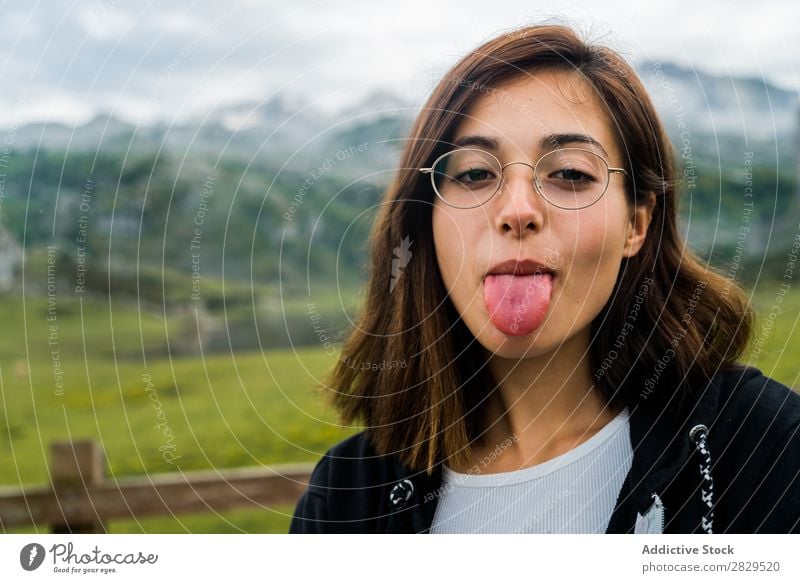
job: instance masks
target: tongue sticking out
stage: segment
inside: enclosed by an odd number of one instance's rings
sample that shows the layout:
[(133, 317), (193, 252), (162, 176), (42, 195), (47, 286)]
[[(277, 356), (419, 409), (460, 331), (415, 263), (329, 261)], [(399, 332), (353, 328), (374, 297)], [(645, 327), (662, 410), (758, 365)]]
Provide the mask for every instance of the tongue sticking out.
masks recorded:
[(494, 325), (505, 334), (517, 336), (528, 334), (538, 328), (545, 316), (551, 299), (552, 289), (552, 275), (548, 273), (529, 275), (487, 275), (484, 281), (484, 292), (486, 308)]

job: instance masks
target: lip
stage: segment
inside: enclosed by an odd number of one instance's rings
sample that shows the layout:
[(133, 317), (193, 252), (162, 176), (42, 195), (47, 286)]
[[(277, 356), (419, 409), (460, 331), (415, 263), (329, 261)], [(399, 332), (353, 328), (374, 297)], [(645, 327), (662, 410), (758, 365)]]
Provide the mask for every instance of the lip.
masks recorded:
[(504, 261), (493, 266), (487, 271), (486, 276), (491, 275), (509, 274), (516, 275), (532, 275), (538, 273), (547, 273), (556, 276), (555, 271), (543, 263), (533, 259), (517, 260), (512, 259)]

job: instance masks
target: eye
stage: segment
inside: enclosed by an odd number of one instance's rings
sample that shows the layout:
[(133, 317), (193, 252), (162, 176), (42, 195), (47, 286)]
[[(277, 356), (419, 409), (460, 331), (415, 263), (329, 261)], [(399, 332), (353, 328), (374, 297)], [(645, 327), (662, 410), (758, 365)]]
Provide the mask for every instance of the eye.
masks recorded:
[(597, 180), (593, 176), (575, 168), (564, 168), (550, 174), (549, 178), (577, 183), (580, 182), (593, 182)]
[(467, 184), (494, 180), (494, 174), (490, 169), (477, 167), (467, 170), (460, 173), (455, 176), (455, 180), (460, 183)]

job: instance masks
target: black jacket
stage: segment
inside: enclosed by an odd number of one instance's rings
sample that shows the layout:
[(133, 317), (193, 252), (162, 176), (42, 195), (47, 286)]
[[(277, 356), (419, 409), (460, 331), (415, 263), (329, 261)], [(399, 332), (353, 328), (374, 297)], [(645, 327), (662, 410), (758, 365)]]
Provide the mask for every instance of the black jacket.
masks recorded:
[[(800, 395), (752, 367), (739, 366), (717, 374), (696, 400), (696, 405), (680, 420), (663, 412), (663, 406), (645, 399), (630, 410), (630, 437), (633, 450), (633, 463), (619, 494), (607, 529), (608, 533), (656, 532), (677, 533), (800, 533)], [(334, 445), (316, 465), (306, 490), (297, 503), (289, 533), (429, 533), (441, 487), (441, 463), (430, 477), (424, 471), (412, 472), (393, 455), (379, 457), (364, 431)]]

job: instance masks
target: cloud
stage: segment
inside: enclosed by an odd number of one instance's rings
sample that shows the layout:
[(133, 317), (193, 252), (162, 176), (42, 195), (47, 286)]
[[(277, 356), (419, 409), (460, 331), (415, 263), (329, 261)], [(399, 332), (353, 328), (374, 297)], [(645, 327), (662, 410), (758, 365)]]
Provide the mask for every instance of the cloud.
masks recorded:
[[(192, 0), (141, 3), (131, 0), (99, 0), (78, 5), (49, 0), (36, 3), (15, 0), (0, 7), (0, 54), (8, 55), (0, 72), (5, 89), (0, 105), (22, 116), (62, 116), (84, 117), (97, 110), (116, 111), (133, 120), (168, 119), (199, 113), (216, 103), (264, 99), (278, 90), (300, 93), (323, 104), (346, 103), (385, 86), (416, 102), (435, 84), (437, 76), (470, 49), (502, 30), (548, 18), (566, 19), (634, 59), (661, 59), (720, 73), (745, 74), (772, 79), (797, 89), (795, 64), (800, 56), (793, 25), (799, 10), (791, 1), (763, 2), (755, 19), (752, 5), (744, 2), (702, 2), (681, 0), (667, 4), (633, 6), (623, 1), (560, 4), (556, 13), (544, 2), (465, 0), (444, 3), (416, 0), (403, 2), (307, 1), (280, 2)], [(25, 90), (31, 95), (20, 109), (14, 97)]]

